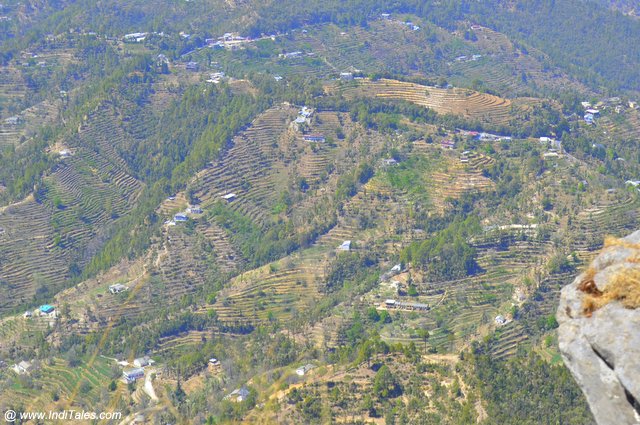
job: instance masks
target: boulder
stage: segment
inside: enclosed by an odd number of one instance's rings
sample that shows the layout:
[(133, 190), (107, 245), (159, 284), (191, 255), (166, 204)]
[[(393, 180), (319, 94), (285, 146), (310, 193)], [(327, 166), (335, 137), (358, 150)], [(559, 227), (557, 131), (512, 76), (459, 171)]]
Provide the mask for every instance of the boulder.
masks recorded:
[(598, 425), (640, 425), (640, 309), (626, 308), (618, 301), (612, 301), (589, 314), (585, 313), (583, 301), (586, 296), (582, 283), (592, 279), (597, 291), (605, 291), (613, 276), (619, 276), (632, 268), (636, 273), (640, 268), (640, 230), (623, 239), (621, 243), (608, 245), (594, 260), (588, 270), (577, 277), (573, 282), (562, 289), (559, 306), (557, 311), (559, 346), (564, 361), (584, 393)]

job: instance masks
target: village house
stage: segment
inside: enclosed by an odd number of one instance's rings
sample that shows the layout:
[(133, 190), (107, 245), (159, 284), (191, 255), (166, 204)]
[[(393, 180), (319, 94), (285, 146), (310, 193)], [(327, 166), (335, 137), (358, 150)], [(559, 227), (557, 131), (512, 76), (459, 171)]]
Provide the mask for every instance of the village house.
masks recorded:
[(118, 283), (116, 284), (110, 285), (108, 289), (111, 294), (115, 294), (123, 292), (129, 289), (125, 285)]
[(349, 72), (341, 72), (340, 75), (340, 80), (347, 81), (352, 81), (354, 78), (353, 73)]
[(402, 302), (391, 299), (387, 299), (382, 306), (388, 309), (397, 309), (413, 311), (428, 311), (431, 307), (427, 304), (420, 303)]
[(305, 141), (312, 142), (325, 142), (325, 138), (323, 135), (319, 134), (307, 134), (309, 135), (304, 135), (303, 138)]
[(9, 117), (4, 120), (5, 124), (12, 125), (17, 125), (20, 123), (21, 119), (19, 116), (12, 116), (10, 117)]
[(441, 143), (441, 147), (444, 149), (454, 149), (455, 147), (455, 142), (447, 139), (448, 140), (443, 140)]
[(216, 84), (219, 84), (222, 79), (225, 78), (225, 73), (223, 72), (216, 72), (210, 74), (210, 78), (206, 81), (208, 82)]
[(132, 369), (124, 370), (123, 372), (122, 379), (128, 384), (133, 382), (144, 377), (144, 369), (140, 368), (134, 368)]
[(507, 323), (507, 319), (503, 316), (501, 315), (499, 315), (494, 319), (496, 324), (497, 325), (501, 326), (506, 324)]
[(26, 375), (28, 374), (35, 369), (32, 363), (28, 361), (23, 360), (13, 366), (12, 369), (19, 375)]
[(305, 365), (300, 367), (296, 369), (296, 374), (299, 376), (303, 376), (308, 372), (314, 368), (315, 368), (315, 365), (311, 364), (307, 364)]
[(193, 214), (202, 214), (203, 211), (199, 205), (195, 205), (188, 208), (187, 207), (187, 212)]
[(46, 304), (39, 307), (40, 314), (44, 316), (51, 316), (55, 315), (55, 309), (53, 306)]
[(198, 62), (195, 62), (191, 61), (186, 64), (185, 69), (189, 71), (198, 71), (199, 67), (199, 66)]
[(345, 241), (338, 247), (338, 250), (343, 251), (350, 251), (351, 247), (351, 241), (349, 240)]
[(183, 213), (179, 213), (174, 215), (174, 221), (177, 222), (184, 222), (188, 221), (188, 217)]
[(290, 52), (282, 54), (279, 55), (280, 58), (288, 59), (291, 58), (302, 56), (303, 52), (299, 51), (293, 51), (295, 52)]
[(236, 194), (234, 193), (228, 193), (230, 194), (223, 195), (222, 198), (223, 199), (227, 201), (227, 202), (231, 202), (235, 200), (236, 198)]
[(305, 106), (304, 106), (300, 109), (299, 114), (299, 115), (305, 118), (309, 118), (312, 116), (313, 112), (313, 110)]
[(594, 124), (594, 115), (589, 113), (586, 113), (583, 118), (586, 123), (590, 125)]
[(221, 370), (221, 363), (218, 359), (214, 358), (210, 358), (208, 362), (208, 368), (209, 372), (216, 373), (220, 372)]
[(242, 388), (236, 389), (229, 394), (229, 395), (223, 398), (232, 402), (241, 402), (245, 400), (249, 395), (249, 390), (245, 387), (240, 387)]
[(134, 33), (126, 34), (123, 38), (124, 43), (125, 42), (134, 43), (139, 43), (145, 40), (148, 33), (144, 32), (138, 32)]
[(154, 362), (149, 356), (145, 356), (143, 357), (134, 359), (133, 364), (136, 368), (142, 368), (153, 364)]
[(391, 166), (399, 164), (397, 160), (393, 158), (388, 158), (390, 159), (383, 159), (382, 161), (384, 166)]
[(600, 111), (598, 109), (590, 108), (591, 109), (586, 109), (585, 112), (594, 116), (594, 117), (600, 114)]

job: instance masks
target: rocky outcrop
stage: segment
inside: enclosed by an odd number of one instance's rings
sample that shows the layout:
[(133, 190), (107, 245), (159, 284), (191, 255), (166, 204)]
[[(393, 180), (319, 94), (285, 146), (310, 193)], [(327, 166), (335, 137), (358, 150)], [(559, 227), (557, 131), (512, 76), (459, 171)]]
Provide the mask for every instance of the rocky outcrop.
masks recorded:
[(640, 268), (640, 230), (625, 238), (606, 246), (593, 262), (588, 270), (576, 278), (573, 283), (563, 288), (557, 315), (559, 326), (559, 345), (565, 363), (582, 389), (598, 424), (603, 425), (623, 425), (640, 424), (640, 308), (627, 308), (615, 299), (592, 311), (585, 309), (589, 298), (606, 293), (608, 285), (613, 281), (624, 277), (626, 273), (637, 275)]

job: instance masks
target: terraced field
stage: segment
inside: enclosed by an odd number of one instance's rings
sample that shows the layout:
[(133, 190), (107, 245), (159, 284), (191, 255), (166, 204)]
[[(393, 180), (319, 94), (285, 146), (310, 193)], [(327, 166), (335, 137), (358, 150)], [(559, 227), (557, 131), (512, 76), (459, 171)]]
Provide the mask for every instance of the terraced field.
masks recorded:
[[(28, 409), (46, 411), (58, 403), (64, 403), (71, 402), (73, 396), (77, 397), (81, 383), (86, 382), (83, 386), (82, 403), (88, 403), (92, 405), (100, 401), (108, 383), (115, 377), (108, 360), (98, 357), (92, 367), (89, 368), (83, 365), (70, 369), (63, 360), (59, 359), (41, 361), (38, 369), (33, 373), (37, 376), (38, 388), (26, 386), (18, 383), (4, 392), (2, 402), (4, 406), (24, 406)], [(60, 398), (58, 402), (51, 399), (54, 393)], [(75, 403), (71, 405), (77, 407), (82, 404)]]
[(475, 80), (482, 81), (483, 84), (508, 96), (517, 96), (530, 92), (532, 85), (542, 90), (565, 90), (569, 88), (584, 92), (585, 87), (556, 70), (549, 70), (544, 67), (543, 62), (546, 58), (543, 53), (534, 49), (530, 51), (524, 51), (515, 46), (505, 35), (484, 27), (478, 27), (474, 30), (477, 40), (471, 43), (474, 49), (478, 50), (482, 57), (472, 60), (468, 59), (450, 62), (450, 67), (454, 74), (453, 82), (458, 79), (467, 84)]
[(596, 204), (584, 209), (578, 213), (573, 223), (576, 232), (583, 236), (575, 239), (572, 247), (579, 253), (592, 253), (601, 248), (605, 236), (612, 235), (621, 236), (629, 233), (636, 229), (640, 212), (640, 201), (637, 196), (620, 191), (619, 193), (606, 194), (600, 198)]
[(216, 302), (212, 307), (221, 322), (229, 325), (246, 324), (257, 325), (276, 320), (285, 322), (296, 314), (301, 314), (322, 296), (319, 290), (323, 278), (328, 259), (324, 250), (313, 249), (300, 254), (288, 257), (264, 267), (241, 274), (230, 282), (229, 286), (218, 295)]
[[(38, 290), (51, 295), (64, 287), (73, 266), (78, 271), (95, 255), (104, 242), (104, 229), (131, 210), (142, 189), (142, 184), (132, 176), (125, 162), (115, 150), (114, 143), (126, 136), (103, 114), (97, 114), (88, 119), (78, 139), (69, 139), (68, 146), (73, 155), (59, 159), (59, 163), (44, 180), (37, 202), (32, 195), (24, 201), (4, 209), (0, 214), (0, 226), (4, 230), (0, 236), (0, 280), (3, 284), (0, 289), (4, 295), (3, 300), (13, 299), (13, 303), (28, 303)], [(9, 307), (9, 302), (0, 302), (3, 310)]]
[(195, 195), (203, 204), (207, 205), (220, 200), (221, 196), (232, 193), (236, 194), (236, 199), (228, 204), (230, 208), (250, 218), (261, 226), (265, 226), (271, 222), (271, 210), (283, 188), (286, 187), (286, 175), (284, 169), (284, 159), (278, 151), (278, 141), (287, 132), (288, 124), (293, 120), (295, 109), (287, 107), (277, 107), (269, 110), (256, 119), (249, 129), (234, 138), (232, 146), (217, 163), (212, 164), (197, 175), (192, 183)]
[(157, 273), (162, 277), (162, 284), (153, 286), (152, 291), (157, 299), (168, 298), (179, 299), (181, 295), (192, 293), (203, 286), (207, 268), (206, 262), (207, 258), (195, 248), (198, 244), (196, 234), (190, 234), (177, 226), (172, 226), (165, 229), (167, 241), (165, 245), (166, 251)]
[(393, 80), (385, 79), (374, 81), (366, 79), (361, 81), (357, 84), (344, 88), (343, 92), (346, 97), (351, 98), (360, 95), (390, 99), (399, 99), (427, 107), (441, 114), (457, 114), (473, 120), (494, 125), (506, 125), (512, 120), (514, 116), (530, 110), (530, 100), (513, 99), (513, 100), (505, 99), (492, 95), (459, 88), (446, 89)]
[(20, 203), (4, 208), (0, 214), (0, 226), (5, 230), (0, 236), (0, 276), (2, 296), (0, 303), (0, 309), (4, 310), (12, 308), (17, 304), (29, 302), (39, 288), (46, 288), (53, 293), (57, 289), (61, 289), (68, 274), (68, 265), (60, 247), (54, 246), (54, 230), (51, 225), (53, 217), (53, 212), (37, 202), (31, 196)]
[[(21, 74), (20, 70), (14, 67), (2, 66), (4, 67), (0, 67), (0, 98), (3, 99), (3, 103), (9, 103), (7, 102), (18, 100), (23, 98), (27, 89), (24, 79)], [(7, 118), (3, 112), (3, 118)]]

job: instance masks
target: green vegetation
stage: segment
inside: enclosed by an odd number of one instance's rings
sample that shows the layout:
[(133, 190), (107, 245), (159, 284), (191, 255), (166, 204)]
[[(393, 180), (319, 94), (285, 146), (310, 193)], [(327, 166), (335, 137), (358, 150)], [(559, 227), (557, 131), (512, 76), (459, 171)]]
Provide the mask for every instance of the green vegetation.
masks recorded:
[(404, 250), (401, 257), (403, 262), (412, 263), (416, 266), (425, 269), (431, 279), (458, 279), (474, 273), (479, 268), (476, 262), (476, 253), (474, 248), (467, 242), (469, 238), (480, 231), (479, 221), (477, 217), (472, 216), (463, 221), (459, 219), (455, 220), (446, 228), (440, 231), (433, 238), (420, 242), (415, 242)]
[[(639, 178), (640, 113), (628, 103), (637, 97), (638, 47), (627, 42), (639, 36), (640, 24), (595, 2), (401, 1), (390, 4), (367, 0), (309, 2), (133, 1), (108, 0), (100, 3), (47, 1), (0, 5), (0, 359), (9, 365), (31, 359), (38, 367), (29, 375), (16, 375), (8, 368), (0, 369), (0, 405), (47, 410), (63, 404), (144, 414), (158, 423), (351, 423), (362, 422), (452, 424), (499, 423), (592, 423), (588, 408), (558, 354), (555, 313), (559, 290), (601, 246), (604, 234), (622, 235), (639, 226), (640, 196), (623, 182)], [(115, 359), (130, 361), (148, 353), (158, 365), (146, 368), (160, 402), (153, 402), (141, 382), (125, 384)], [(57, 317), (20, 316), (45, 303), (56, 305)], [(209, 46), (227, 32), (259, 40), (234, 39), (235, 47)], [(600, 109), (595, 125), (585, 124), (583, 100)], [(242, 402), (225, 399), (234, 388), (250, 390)], [(123, 40), (125, 33), (147, 32), (142, 41)], [(326, 142), (308, 142), (302, 135), (321, 133)], [(128, 288), (114, 295), (107, 288), (117, 282)], [(303, 124), (299, 118), (303, 105), (311, 111)], [(210, 81), (216, 71), (226, 73), (216, 85)], [(171, 219), (183, 211), (186, 222)], [(337, 247), (351, 240), (348, 252)]]

